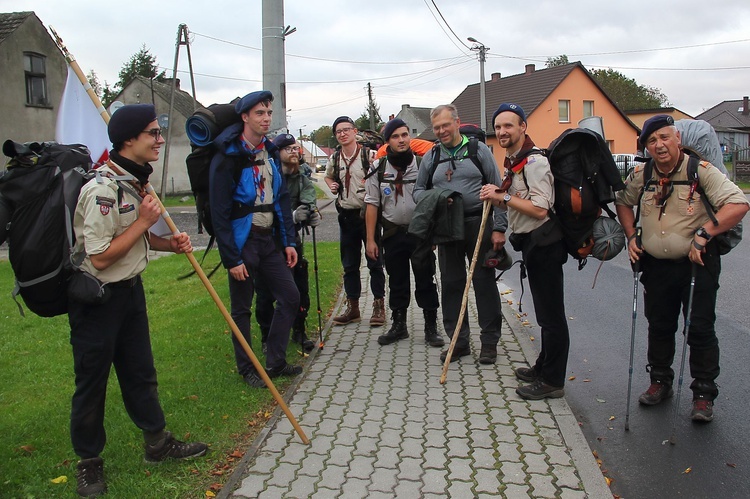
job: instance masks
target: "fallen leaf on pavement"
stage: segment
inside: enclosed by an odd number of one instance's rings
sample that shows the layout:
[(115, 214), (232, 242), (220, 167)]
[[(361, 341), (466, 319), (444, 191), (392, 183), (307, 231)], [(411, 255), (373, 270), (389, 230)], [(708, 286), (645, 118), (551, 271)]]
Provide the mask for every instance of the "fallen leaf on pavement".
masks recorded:
[(738, 466), (734, 463), (726, 463), (727, 466), (732, 468), (736, 468)]
[(570, 381), (575, 380), (576, 378), (576, 376), (571, 376), (567, 379)]
[(596, 401), (600, 403), (606, 403), (606, 400), (600, 398), (596, 398)]
[(611, 485), (613, 481), (613, 479), (610, 479), (612, 478), (604, 476), (605, 480), (608, 486), (612, 486)]
[(582, 381), (584, 382), (591, 382), (591, 380), (587, 378)]
[(610, 416), (609, 419), (609, 421), (612, 421), (616, 419), (616, 417), (614, 416)]
[(693, 470), (691, 469), (693, 468), (690, 467), (686, 468), (683, 472), (683, 474), (688, 474)]
[(67, 483), (68, 479), (66, 475), (63, 475), (56, 478), (52, 479), (51, 478), (51, 482), (57, 484), (62, 484)]

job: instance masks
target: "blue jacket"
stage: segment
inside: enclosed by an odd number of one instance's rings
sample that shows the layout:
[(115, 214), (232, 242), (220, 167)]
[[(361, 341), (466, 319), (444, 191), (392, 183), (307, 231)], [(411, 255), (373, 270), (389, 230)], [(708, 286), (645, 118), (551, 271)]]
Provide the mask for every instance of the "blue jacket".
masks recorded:
[[(252, 169), (247, 167), (252, 159), (243, 148), (239, 140), (243, 124), (234, 124), (225, 129), (213, 142), (217, 150), (211, 162), (209, 174), (209, 202), (214, 231), (223, 265), (227, 268), (235, 267), (243, 263), (241, 252), (250, 235), (253, 213), (248, 214), (240, 218), (232, 219), (232, 208), (237, 202), (254, 207), (257, 188)], [(295, 247), (295, 231), (290, 206), (289, 194), (281, 172), (278, 150), (271, 140), (264, 139), (273, 176), (273, 211), (275, 215), (274, 232), (284, 247)], [(237, 183), (234, 178), (240, 178)]]

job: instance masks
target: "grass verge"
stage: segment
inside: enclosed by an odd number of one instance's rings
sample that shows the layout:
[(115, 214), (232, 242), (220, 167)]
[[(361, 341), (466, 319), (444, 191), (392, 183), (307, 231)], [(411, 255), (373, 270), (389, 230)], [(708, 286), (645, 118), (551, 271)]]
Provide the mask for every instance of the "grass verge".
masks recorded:
[[(273, 411), (275, 404), (269, 390), (249, 388), (236, 373), (229, 328), (198, 277), (177, 282), (176, 277), (191, 269), (185, 257), (174, 255), (151, 262), (143, 275), (148, 304), (152, 344), (158, 374), (160, 399), (167, 419), (167, 426), (178, 439), (206, 441), (210, 446), (209, 456), (188, 462), (167, 462), (154, 466), (143, 461), (141, 432), (130, 420), (124, 408), (114, 369), (109, 382), (105, 421), (107, 444), (102, 454), (110, 497), (204, 498), (218, 491)], [(9, 295), (14, 278), (8, 261), (0, 261), (0, 331), (0, 422), (2, 475), (0, 479), (0, 497), (27, 498), (76, 497), (75, 466), (78, 458), (72, 451), (69, 434), (69, 411), (74, 382), (67, 316), (45, 319), (28, 314), (22, 319)], [(336, 300), (341, 278), (338, 243), (318, 243), (321, 308), (326, 313)], [(310, 263), (311, 311), (308, 318), (308, 334), (312, 337), (318, 335), (312, 245), (310, 241), (305, 251)], [(227, 307), (229, 302), (226, 273), (218, 272), (211, 281)], [(288, 362), (303, 363), (303, 355), (296, 344), (290, 343)], [(207, 257), (206, 268), (212, 268), (218, 261), (218, 252), (214, 251)], [(277, 388), (283, 393), (292, 380), (278, 382)], [(253, 327), (253, 345), (259, 345), (258, 327)]]

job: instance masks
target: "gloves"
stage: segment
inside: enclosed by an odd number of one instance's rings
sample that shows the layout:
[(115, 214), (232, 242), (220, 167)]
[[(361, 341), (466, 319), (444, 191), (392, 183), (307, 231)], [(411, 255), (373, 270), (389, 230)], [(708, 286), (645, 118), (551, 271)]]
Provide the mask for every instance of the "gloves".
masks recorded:
[(310, 209), (308, 205), (303, 204), (293, 211), (293, 223), (298, 224), (307, 221), (310, 215)]
[(316, 227), (320, 224), (321, 220), (320, 212), (316, 209), (311, 212), (311, 214), (309, 218), (309, 226), (312, 227)]

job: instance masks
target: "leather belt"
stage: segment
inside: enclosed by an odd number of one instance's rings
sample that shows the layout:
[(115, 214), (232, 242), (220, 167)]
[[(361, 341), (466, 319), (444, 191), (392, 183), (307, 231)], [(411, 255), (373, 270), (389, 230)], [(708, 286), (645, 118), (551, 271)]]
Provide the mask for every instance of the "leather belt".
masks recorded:
[(271, 235), (273, 231), (273, 227), (262, 227), (255, 225), (251, 225), (251, 232), (256, 234), (265, 235)]
[(137, 275), (132, 278), (116, 282), (112, 282), (107, 284), (107, 286), (115, 288), (131, 288), (135, 286), (140, 280), (140, 275)]

